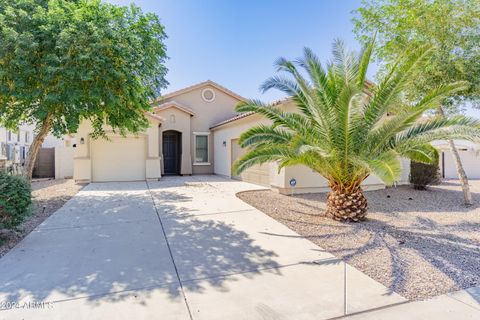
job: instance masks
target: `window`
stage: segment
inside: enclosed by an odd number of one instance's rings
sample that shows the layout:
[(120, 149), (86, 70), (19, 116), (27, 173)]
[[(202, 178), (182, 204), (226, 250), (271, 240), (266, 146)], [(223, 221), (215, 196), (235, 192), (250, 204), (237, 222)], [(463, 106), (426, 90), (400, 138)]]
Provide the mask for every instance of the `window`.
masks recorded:
[(195, 135), (195, 163), (208, 163), (208, 135)]
[(12, 144), (7, 144), (6, 150), (7, 156), (7, 160), (12, 161), (10, 160), (14, 160), (14, 154), (15, 150), (14, 149), (14, 145)]
[(30, 137), (30, 133), (31, 132), (27, 131), (25, 133), (25, 143), (29, 143)]
[(12, 139), (12, 133), (9, 129), (7, 132), (7, 141), (11, 141)]
[(19, 128), (17, 131), (17, 142), (20, 142), (21, 140), (21, 132)]
[(7, 153), (7, 147), (6, 143), (2, 142), (0, 144), (0, 157), (5, 157), (6, 159)]

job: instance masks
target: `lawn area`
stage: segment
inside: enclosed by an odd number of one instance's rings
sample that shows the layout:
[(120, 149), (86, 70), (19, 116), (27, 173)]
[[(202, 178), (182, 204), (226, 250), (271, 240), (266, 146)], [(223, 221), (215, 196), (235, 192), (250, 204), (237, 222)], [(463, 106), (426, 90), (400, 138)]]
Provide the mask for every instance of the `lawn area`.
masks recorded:
[(268, 190), (241, 192), (237, 196), (326, 250), (366, 273), (392, 290), (411, 300), (419, 300), (457, 290), (480, 285), (480, 180), (470, 182), (475, 205), (467, 208), (463, 204), (461, 189), (459, 181), (449, 180), (438, 186), (431, 187), (428, 191), (417, 191), (408, 186), (365, 192), (369, 203), (368, 221), (359, 223), (340, 223), (324, 217), (326, 194), (311, 194), (287, 196)]
[(18, 236), (7, 239), (0, 239), (0, 257), (7, 253), (12, 248), (35, 228), (62, 206), (80, 190), (85, 186), (80, 184), (75, 184), (73, 179), (57, 179), (55, 180), (41, 180), (32, 182), (32, 213), (18, 228)]

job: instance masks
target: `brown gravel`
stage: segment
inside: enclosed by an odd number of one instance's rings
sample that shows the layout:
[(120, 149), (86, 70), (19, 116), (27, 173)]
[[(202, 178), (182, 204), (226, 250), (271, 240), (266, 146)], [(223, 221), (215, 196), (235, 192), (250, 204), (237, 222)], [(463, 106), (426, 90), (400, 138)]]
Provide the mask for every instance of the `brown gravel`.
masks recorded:
[(0, 257), (4, 255), (27, 235), (37, 226), (43, 222), (47, 218), (60, 208), (81, 189), (82, 189), (84, 185), (77, 184), (76, 185), (72, 179), (60, 179), (56, 180), (48, 180), (32, 181), (32, 194), (33, 198), (32, 205), (32, 212), (25, 222), (21, 224), (18, 228), (19, 233), (17, 237), (14, 237), (4, 240), (0, 247)]
[(427, 191), (414, 190), (408, 186), (365, 192), (369, 203), (368, 221), (359, 223), (345, 223), (337, 222), (323, 216), (325, 206), (326, 194), (313, 194), (286, 196), (268, 190), (243, 192), (236, 196), (282, 223), (306, 238), (357, 268), (394, 291), (411, 300), (420, 300), (453, 291), (480, 285), (480, 180), (470, 181), (474, 201), (474, 205), (467, 208), (464, 204), (459, 182), (450, 180), (439, 186), (432, 187)]

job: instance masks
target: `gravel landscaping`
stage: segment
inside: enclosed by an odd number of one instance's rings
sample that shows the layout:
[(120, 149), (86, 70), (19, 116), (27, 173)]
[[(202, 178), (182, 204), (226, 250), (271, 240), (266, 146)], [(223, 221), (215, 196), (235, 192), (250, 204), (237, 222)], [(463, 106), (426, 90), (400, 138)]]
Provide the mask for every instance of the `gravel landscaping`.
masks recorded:
[(312, 194), (287, 196), (268, 190), (241, 192), (237, 196), (326, 250), (354, 266), (392, 290), (411, 300), (419, 300), (462, 289), (480, 285), (480, 180), (470, 181), (474, 202), (474, 206), (464, 207), (461, 189), (458, 181), (449, 180), (424, 192), (415, 190), (408, 186), (365, 192), (369, 203), (368, 221), (358, 223), (345, 223), (337, 222), (323, 216), (325, 206), (326, 194)]
[(80, 190), (82, 189), (84, 185), (74, 183), (73, 179), (61, 179), (55, 180), (41, 180), (32, 182), (32, 195), (33, 199), (32, 208), (32, 213), (27, 219), (27, 220), (18, 227), (18, 233), (15, 237), (11, 237), (8, 239), (0, 239), (0, 257), (4, 255), (27, 235), (37, 226), (61, 207)]

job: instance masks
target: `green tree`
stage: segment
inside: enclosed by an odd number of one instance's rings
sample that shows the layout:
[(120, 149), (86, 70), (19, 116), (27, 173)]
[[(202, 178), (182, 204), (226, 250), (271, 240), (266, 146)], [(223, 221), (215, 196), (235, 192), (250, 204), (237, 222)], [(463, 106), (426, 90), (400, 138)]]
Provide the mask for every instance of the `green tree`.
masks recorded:
[(373, 44), (372, 40), (359, 55), (347, 51), (341, 42), (336, 42), (333, 49), (334, 60), (324, 68), (315, 54), (306, 48), (303, 57), (293, 62), (282, 58), (277, 61), (278, 71), (286, 72), (287, 76), (273, 76), (262, 85), (262, 90), (278, 89), (290, 95), (299, 112), (288, 112), (271, 105), (265, 105), (258, 101), (248, 101), (237, 106), (238, 112), (255, 112), (271, 120), (273, 125), (262, 125), (251, 128), (240, 136), (238, 143), (249, 151), (234, 164), (233, 171), (237, 174), (254, 165), (274, 161), (278, 163), (280, 168), (291, 165), (302, 164), (317, 172), (327, 180), (331, 190), (328, 196), (326, 213), (335, 219), (345, 221), (359, 221), (365, 218), (367, 211), (367, 201), (363, 194), (361, 184), (369, 175), (374, 174), (389, 185), (400, 179), (402, 156), (419, 162), (432, 163), (439, 154), (429, 143), (434, 140), (453, 138), (480, 140), (480, 120), (459, 116), (441, 118), (437, 117), (417, 122), (424, 112), (436, 107), (452, 94), (467, 89), (464, 82), (445, 84), (433, 89), (419, 100), (396, 111), (393, 115), (388, 115), (396, 106), (406, 85), (417, 79), (419, 66), (427, 61), (432, 52), (431, 48), (425, 46), (409, 50), (392, 65), (376, 86), (366, 80), (366, 74), (370, 61)]
[(30, 180), (37, 153), (49, 131), (58, 136), (76, 131), (82, 118), (92, 120), (95, 136), (104, 135), (102, 127), (105, 123), (123, 134), (128, 131), (137, 133), (149, 124), (143, 113), (150, 109), (149, 100), (159, 94), (160, 89), (166, 86), (164, 62), (166, 58), (164, 41), (166, 37), (164, 28), (155, 14), (145, 14), (135, 5), (127, 7), (116, 6), (96, 0), (0, 0), (0, 123), (10, 128), (15, 128), (21, 123), (32, 123), (36, 125), (36, 135), (32, 143), (25, 163), (24, 174)]
[[(435, 49), (428, 64), (423, 65), (416, 81), (412, 83), (406, 88), (404, 99), (414, 101), (425, 94), (438, 85), (450, 83), (456, 81), (468, 81), (470, 85), (463, 90), (457, 92), (443, 102), (437, 111), (440, 115), (457, 113), (467, 106), (480, 107), (480, 0), (363, 0), (360, 8), (355, 11), (354, 24), (354, 31), (358, 39), (367, 44), (375, 34), (377, 39), (374, 53), (383, 66), (380, 70), (380, 74), (384, 74), (388, 65), (393, 63), (408, 48), (412, 46), (433, 45)], [(470, 205), (472, 201), (467, 178), (453, 141), (449, 142), (457, 167), (458, 174), (462, 183), (465, 203)]]

